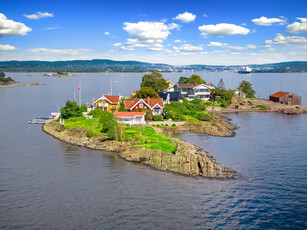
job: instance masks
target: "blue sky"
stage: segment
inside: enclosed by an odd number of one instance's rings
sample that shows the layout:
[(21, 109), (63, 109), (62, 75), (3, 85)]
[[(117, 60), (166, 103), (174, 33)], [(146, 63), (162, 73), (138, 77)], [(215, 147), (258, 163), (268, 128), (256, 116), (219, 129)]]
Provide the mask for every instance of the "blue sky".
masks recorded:
[(238, 64), (256, 64), (289, 61), (307, 61), (307, 0), (294, 0), (238, 1), (234, 0), (214, 1), (199, 0), (181, 1), (164, 0), (122, 1), (96, 1), (92, 0), (82, 1), (75, 0), (31, 1), (6, 1), (0, 0), (0, 60), (61, 60), (94, 59), (132, 60), (179, 65), (192, 64), (221, 64), (225, 65)]

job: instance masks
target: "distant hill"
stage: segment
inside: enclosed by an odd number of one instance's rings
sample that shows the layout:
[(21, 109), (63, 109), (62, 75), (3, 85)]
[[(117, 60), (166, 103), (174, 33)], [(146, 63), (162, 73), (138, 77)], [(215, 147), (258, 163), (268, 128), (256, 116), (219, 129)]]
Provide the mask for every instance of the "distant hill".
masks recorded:
[(82, 72), (95, 72), (120, 70), (133, 71), (140, 71), (150, 69), (150, 70), (155, 69), (165, 68), (169, 65), (163, 64), (155, 64), (143, 62), (133, 61), (117, 61), (106, 59), (95, 59), (91, 60), (83, 60), (61, 61), (4, 61), (0, 62), (0, 70), (3, 71), (40, 71), (45, 72), (52, 71), (50, 72), (59, 71)]
[[(233, 65), (229, 66), (223, 65), (188, 65), (176, 66), (159, 63), (151, 63), (135, 61), (117, 61), (106, 59), (95, 59), (91, 60), (83, 60), (61, 61), (4, 61), (0, 62), (0, 71), (13, 72), (59, 72), (57, 71), (66, 72), (104, 72), (108, 71), (117, 72), (140, 72), (157, 70), (160, 71), (184, 71), (188, 70), (199, 71), (234, 71), (242, 67), (244, 65)], [(255, 72), (307, 72), (307, 61), (295, 61), (289, 62), (263, 64), (253, 64), (247, 65)]]

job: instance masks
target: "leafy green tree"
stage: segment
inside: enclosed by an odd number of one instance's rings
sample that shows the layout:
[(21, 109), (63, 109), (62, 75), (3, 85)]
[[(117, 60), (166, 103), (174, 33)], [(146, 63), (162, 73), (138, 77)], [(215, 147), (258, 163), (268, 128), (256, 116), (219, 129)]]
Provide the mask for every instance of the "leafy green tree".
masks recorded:
[(242, 81), (239, 86), (240, 89), (245, 93), (246, 93), (246, 96), (249, 97), (254, 97), (255, 93), (256, 93), (254, 89), (253, 91), (252, 84), (250, 82), (246, 81)]
[(205, 84), (207, 83), (199, 76), (197, 75), (193, 75), (189, 78), (188, 83), (190, 83)]
[(71, 117), (78, 117), (82, 116), (82, 113), (81, 108), (76, 102), (68, 100), (66, 103), (66, 105), (60, 109), (61, 113), (61, 118), (66, 119), (70, 118)]
[(136, 97), (141, 98), (148, 98), (146, 97), (155, 98), (160, 98), (160, 97), (156, 91), (152, 88), (151, 87), (143, 86), (141, 89), (136, 92)]
[(4, 79), (5, 78), (5, 74), (6, 73), (2, 72), (0, 74), (0, 80)]
[(113, 130), (117, 123), (115, 115), (109, 112), (105, 111), (101, 111), (100, 116), (99, 122), (102, 124), (102, 132), (104, 133), (108, 133), (108, 134), (114, 131), (115, 130)]
[(141, 87), (143, 87), (145, 86), (153, 88), (156, 91), (163, 91), (168, 88), (168, 84), (167, 82), (162, 76), (159, 72), (155, 71), (151, 74), (147, 74), (142, 77), (142, 80)]
[(87, 105), (83, 104), (81, 106), (81, 111), (83, 112), (87, 112)]
[(122, 97), (120, 102), (120, 106), (118, 110), (120, 112), (126, 112), (127, 110), (126, 111), (124, 103), (125, 99), (126, 98)]
[(225, 85), (223, 79), (221, 78), (218, 84), (217, 89), (221, 90), (225, 90)]
[(178, 83), (179, 83), (183, 84), (188, 83), (189, 79), (188, 77), (184, 77), (182, 75), (179, 79)]

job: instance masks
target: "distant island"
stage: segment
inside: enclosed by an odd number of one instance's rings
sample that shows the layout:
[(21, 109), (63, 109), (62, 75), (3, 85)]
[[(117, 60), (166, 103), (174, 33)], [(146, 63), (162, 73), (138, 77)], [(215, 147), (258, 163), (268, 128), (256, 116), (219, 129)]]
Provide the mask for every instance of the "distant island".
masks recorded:
[(106, 59), (95, 59), (91, 60), (83, 60), (61, 61), (4, 61), (0, 62), (0, 71), (13, 72), (61, 72), (65, 73), (74, 72), (151, 72), (155, 71), (164, 72), (176, 72), (193, 71), (216, 72), (236, 72), (246, 66), (250, 67), (252, 73), (278, 73), (307, 72), (307, 61), (298, 61), (277, 63), (261, 64), (237, 65), (205, 65), (201, 64), (189, 65), (172, 65), (160, 63), (151, 63), (135, 61), (117, 61)]
[(55, 74), (45, 74), (42, 76), (57, 77), (72, 77), (77, 76), (68, 72), (58, 72)]

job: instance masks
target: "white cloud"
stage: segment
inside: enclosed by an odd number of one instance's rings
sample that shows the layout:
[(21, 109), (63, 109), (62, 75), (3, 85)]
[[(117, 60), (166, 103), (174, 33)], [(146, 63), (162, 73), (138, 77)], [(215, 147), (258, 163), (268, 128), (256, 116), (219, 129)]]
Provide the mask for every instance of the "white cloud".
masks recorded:
[(247, 48), (249, 49), (253, 49), (257, 48), (256, 45), (248, 45)]
[(44, 12), (46, 13), (38, 12), (36, 14), (28, 15), (24, 14), (23, 16), (27, 17), (29, 19), (37, 19), (41, 18), (54, 17), (54, 13), (52, 13)]
[(86, 49), (58, 49), (40, 48), (36, 48), (32, 49), (29, 49), (26, 51), (38, 54), (39, 53), (47, 54), (62, 55), (77, 55), (88, 52), (92, 52), (94, 50)]
[(208, 17), (209, 16), (205, 14), (201, 15), (204, 17)]
[(116, 46), (121, 46), (123, 44), (121, 43), (116, 43), (112, 45), (114, 46), (118, 47)]
[(45, 30), (52, 30), (59, 29), (59, 27), (49, 27), (45, 28)]
[(207, 25), (199, 26), (199, 30), (203, 33), (201, 34), (205, 36), (208, 35), (218, 36), (233, 35), (244, 35), (248, 34), (250, 30), (246, 28), (232, 24), (222, 23), (214, 25)]
[(275, 23), (278, 23), (279, 25), (283, 25), (287, 22), (286, 21), (285, 19), (277, 18), (269, 18), (265, 17), (261, 16), (263, 17), (252, 19), (251, 21), (255, 23), (256, 25), (265, 26), (270, 26)]
[(212, 47), (218, 47), (227, 48), (233, 50), (240, 51), (250, 49), (254, 49), (257, 47), (254, 45), (250, 45), (252, 44), (245, 46), (247, 47), (233, 46), (232, 46), (226, 43), (214, 42), (211, 41), (207, 46)]
[(287, 26), (287, 30), (286, 33), (291, 34), (306, 33), (307, 31), (307, 18), (296, 18), (302, 22), (294, 22), (294, 23)]
[(28, 27), (24, 24), (19, 22), (16, 22), (12, 20), (8, 20), (4, 14), (0, 13), (0, 38), (1, 36), (16, 35), (26, 35), (27, 33), (28, 32), (32, 30), (32, 29)]
[(171, 33), (170, 30), (181, 28), (177, 23), (166, 24), (161, 22), (154, 22), (142, 21), (137, 23), (133, 23), (125, 22), (123, 29), (134, 39), (128, 39), (124, 46), (121, 47), (122, 50), (134, 50), (135, 47), (146, 47), (150, 50), (159, 50), (163, 48), (162, 44), (167, 38)]
[(175, 18), (172, 19), (176, 19), (184, 23), (188, 23), (194, 21), (196, 17), (197, 16), (193, 14), (186, 11), (186, 12), (182, 14), (178, 14)]
[(226, 43), (214, 42), (210, 41), (210, 43), (206, 46), (215, 47), (223, 47), (229, 45)]
[(0, 43), (0, 51), (11, 51), (16, 50), (16, 47), (9, 45), (1, 45)]
[(276, 34), (276, 38), (275, 38), (272, 40), (266, 40), (264, 44), (267, 45), (285, 45), (302, 44), (307, 44), (307, 38), (298, 36), (286, 36), (286, 37), (281, 34)]
[(186, 41), (182, 41), (178, 39), (173, 41), (176, 43), (186, 43)]
[(103, 34), (105, 35), (109, 35), (111, 34), (107, 31)]
[[(181, 45), (178, 49), (181, 51), (187, 51), (191, 52), (198, 51), (202, 51), (203, 49), (202, 47), (198, 46), (193, 46), (189, 44), (185, 44)], [(175, 50), (175, 47), (174, 48)]]

